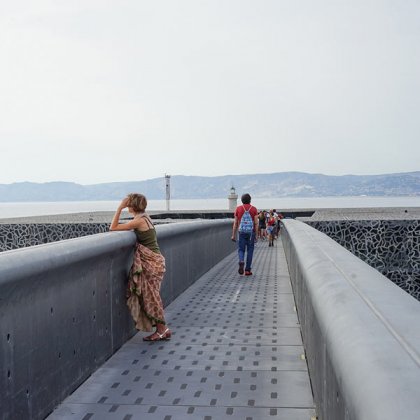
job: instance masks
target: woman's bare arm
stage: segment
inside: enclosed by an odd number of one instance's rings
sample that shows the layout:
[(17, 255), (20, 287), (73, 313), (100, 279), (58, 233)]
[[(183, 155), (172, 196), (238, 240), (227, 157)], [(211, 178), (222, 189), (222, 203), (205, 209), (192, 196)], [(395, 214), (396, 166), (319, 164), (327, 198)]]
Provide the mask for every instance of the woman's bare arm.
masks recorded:
[(120, 204), (113, 217), (109, 230), (112, 231), (121, 231), (132, 230), (140, 227), (143, 223), (142, 219), (135, 219), (130, 221), (126, 223), (119, 223), (119, 221), (121, 214), (122, 210), (127, 207), (127, 199), (124, 199)]

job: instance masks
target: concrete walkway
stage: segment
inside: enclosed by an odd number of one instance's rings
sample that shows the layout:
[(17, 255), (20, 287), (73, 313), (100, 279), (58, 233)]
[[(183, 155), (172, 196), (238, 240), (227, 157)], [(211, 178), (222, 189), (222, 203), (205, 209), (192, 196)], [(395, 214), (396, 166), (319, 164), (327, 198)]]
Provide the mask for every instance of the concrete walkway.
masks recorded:
[(229, 256), (207, 273), (170, 305), (166, 310), (167, 321), (174, 333), (170, 342), (145, 343), (141, 340), (145, 333), (140, 333), (128, 342), (50, 415), (48, 419), (104, 420), (108, 419), (189, 420), (198, 419), (209, 420), (232, 419), (256, 420), (271, 419), (294, 420), (312, 420), (315, 415), (310, 383), (287, 266), (281, 241), (277, 241), (275, 248), (268, 247), (267, 242), (258, 242), (254, 256), (253, 277), (238, 276), (236, 253)]

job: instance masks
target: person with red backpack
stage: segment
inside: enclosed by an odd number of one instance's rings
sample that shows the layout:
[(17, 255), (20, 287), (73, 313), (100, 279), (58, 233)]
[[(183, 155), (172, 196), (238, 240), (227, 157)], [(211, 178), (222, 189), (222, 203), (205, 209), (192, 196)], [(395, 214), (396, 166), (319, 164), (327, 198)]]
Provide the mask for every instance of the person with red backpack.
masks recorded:
[[(237, 207), (234, 213), (234, 219), (232, 235), (232, 240), (236, 242), (236, 238), (238, 234), (238, 245), (239, 267), (238, 272), (241, 276), (245, 273), (246, 277), (252, 275), (251, 269), (254, 247), (255, 242), (257, 241), (258, 225), (258, 211), (255, 207), (251, 205), (251, 196), (247, 193), (241, 196), (242, 205)], [(246, 265), (245, 262), (245, 252), (246, 254)]]

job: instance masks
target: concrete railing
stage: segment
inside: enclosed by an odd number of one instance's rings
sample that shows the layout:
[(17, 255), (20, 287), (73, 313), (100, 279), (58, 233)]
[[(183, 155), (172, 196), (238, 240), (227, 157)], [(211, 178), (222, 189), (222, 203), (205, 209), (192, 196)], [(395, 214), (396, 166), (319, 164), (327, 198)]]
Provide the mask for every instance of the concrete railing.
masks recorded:
[[(135, 236), (133, 232), (111, 232), (0, 253), (0, 419), (43, 419), (60, 402), (75, 389), (128, 339), (135, 333), (125, 299), (126, 281), (132, 258)], [(234, 245), (230, 240), (231, 220), (199, 221), (157, 226), (158, 238), (161, 250), (166, 259), (167, 270), (161, 292), (165, 306), (174, 299), (219, 261), (234, 250)]]
[(420, 303), (374, 269), (363, 262), (325, 235), (297, 220), (284, 220), (283, 239), (298, 311), (319, 420), (377, 420), (414, 419), (420, 416)]

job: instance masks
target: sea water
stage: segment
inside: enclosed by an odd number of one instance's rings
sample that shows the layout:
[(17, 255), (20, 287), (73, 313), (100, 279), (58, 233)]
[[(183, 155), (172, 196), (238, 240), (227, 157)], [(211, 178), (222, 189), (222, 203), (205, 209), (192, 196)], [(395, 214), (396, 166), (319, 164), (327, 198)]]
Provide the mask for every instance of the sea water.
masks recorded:
[[(420, 197), (382, 197), (358, 196), (356, 197), (322, 197), (300, 198), (289, 197), (277, 198), (256, 198), (251, 201), (259, 209), (270, 209), (274, 208), (280, 211), (286, 209), (346, 208), (405, 207), (420, 207)], [(115, 211), (121, 201), (74, 201), (64, 202), (20, 202), (0, 203), (0, 219), (5, 218), (63, 214), (87, 212)], [(227, 199), (196, 199), (170, 200), (170, 210), (176, 211), (189, 210), (228, 210), (228, 203)], [(148, 200), (148, 210), (165, 211), (167, 204), (165, 200)]]

